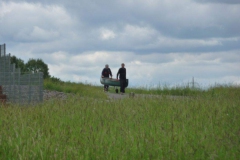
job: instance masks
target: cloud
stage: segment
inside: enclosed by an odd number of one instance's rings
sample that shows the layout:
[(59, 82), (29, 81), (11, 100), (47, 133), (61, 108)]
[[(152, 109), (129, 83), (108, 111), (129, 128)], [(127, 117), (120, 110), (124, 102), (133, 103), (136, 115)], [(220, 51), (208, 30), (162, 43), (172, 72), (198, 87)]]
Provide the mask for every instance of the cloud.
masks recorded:
[(114, 32), (110, 30), (102, 28), (103, 29), (100, 29), (101, 36), (99, 37), (103, 40), (107, 40), (115, 38), (116, 36)]
[(44, 42), (48, 41), (52, 41), (69, 35), (69, 29), (73, 28), (76, 23), (75, 19), (68, 15), (64, 9), (58, 6), (52, 5), (54, 6), (46, 6), (39, 3), (35, 4), (23, 3), (17, 3), (11, 2), (9, 3), (1, 3), (0, 8), (3, 12), (1, 10), (1, 27), (0, 25), (1, 34), (0, 32), (1, 37), (8, 37), (9, 42), (10, 41), (30, 43), (36, 41)]
[(233, 4), (240, 4), (240, 1), (238, 0), (195, 0), (196, 2), (203, 3), (218, 3)]
[(129, 86), (144, 86), (172, 84), (186, 84), (191, 81), (192, 77), (194, 77), (196, 82), (202, 85), (206, 86), (210, 84), (214, 84), (215, 82), (224, 83), (229, 82), (234, 83), (238, 83), (238, 76), (233, 76), (238, 74), (240, 59), (235, 59), (238, 55), (240, 51), (233, 51), (226, 54), (226, 52), (211, 53), (204, 53), (196, 55), (189, 53), (153, 54), (143, 55), (139, 55), (130, 52), (126, 53), (122, 52), (110, 52), (105, 51), (101, 52), (91, 52), (79, 54), (71, 57), (68, 53), (64, 53), (58, 54), (54, 53), (46, 56), (50, 59), (54, 60), (49, 67), (50, 69), (50, 74), (54, 76), (59, 77), (64, 80), (93, 83), (94, 84), (100, 84), (99, 81), (100, 74), (106, 63), (110, 66), (114, 78), (122, 62), (126, 63), (127, 72), (127, 76), (129, 79)]
[(57, 38), (58, 36), (59, 38), (59, 33), (55, 31), (51, 30), (53, 31), (46, 30), (41, 28), (37, 26), (33, 26), (32, 30), (31, 31), (27, 29), (24, 29), (20, 31), (15, 35), (15, 39), (17, 39), (19, 41), (32, 42), (41, 41), (49, 41)]
[(0, 5), (0, 43), (7, 43), (7, 51), (26, 61), (30, 58), (42, 58), (48, 65), (51, 73), (49, 74), (67, 81), (86, 81), (98, 84), (100, 73), (106, 63), (109, 64), (115, 76), (122, 62), (126, 64), (129, 81), (132, 86), (169, 83), (187, 83), (193, 77), (200, 83), (213, 83), (217, 81), (223, 82), (228, 81), (239, 82), (240, 46), (239, 48), (240, 36), (240, 5), (235, 1), (201, 1), (151, 0), (147, 1), (141, 0), (120, 1), (120, 0), (93, 1), (83, 0), (54, 0), (50, 1), (26, 0), (22, 1), (16, 0), (1, 0)]

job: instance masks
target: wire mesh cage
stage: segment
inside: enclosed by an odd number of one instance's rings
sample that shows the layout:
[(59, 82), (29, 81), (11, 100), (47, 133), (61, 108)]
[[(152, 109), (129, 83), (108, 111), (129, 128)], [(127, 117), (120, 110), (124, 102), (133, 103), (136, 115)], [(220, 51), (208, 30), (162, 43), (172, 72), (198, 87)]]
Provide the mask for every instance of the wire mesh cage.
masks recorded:
[(1, 92), (0, 94), (5, 95), (6, 95), (6, 102), (22, 104), (26, 104), (42, 102), (43, 100), (43, 74), (42, 72), (34, 73), (21, 73), (20, 69), (15, 67), (15, 64), (11, 64), (11, 58), (10, 54), (6, 56), (6, 45), (4, 44), (5, 45), (0, 45), (0, 80)]

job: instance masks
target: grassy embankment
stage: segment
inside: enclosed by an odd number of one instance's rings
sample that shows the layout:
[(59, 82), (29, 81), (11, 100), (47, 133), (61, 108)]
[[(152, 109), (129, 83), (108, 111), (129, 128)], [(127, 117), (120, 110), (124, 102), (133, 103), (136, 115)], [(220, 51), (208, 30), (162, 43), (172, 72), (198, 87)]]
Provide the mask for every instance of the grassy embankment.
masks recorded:
[[(206, 91), (196, 90), (193, 91), (189, 88), (155, 89), (157, 90), (132, 89), (128, 89), (127, 92), (134, 91), (135, 93), (156, 94), (163, 95), (162, 98), (151, 97), (137, 98), (127, 98), (120, 100), (107, 100), (107, 96), (103, 93), (102, 88), (89, 85), (69, 83), (54, 83), (45, 81), (45, 88), (77, 94), (63, 101), (58, 99), (50, 100), (33, 107), (26, 107), (13, 105), (6, 107), (0, 107), (0, 159), (113, 159), (240, 159), (240, 88), (231, 86), (221, 86), (212, 88)], [(189, 95), (185, 98), (172, 99), (165, 95), (173, 95)]]

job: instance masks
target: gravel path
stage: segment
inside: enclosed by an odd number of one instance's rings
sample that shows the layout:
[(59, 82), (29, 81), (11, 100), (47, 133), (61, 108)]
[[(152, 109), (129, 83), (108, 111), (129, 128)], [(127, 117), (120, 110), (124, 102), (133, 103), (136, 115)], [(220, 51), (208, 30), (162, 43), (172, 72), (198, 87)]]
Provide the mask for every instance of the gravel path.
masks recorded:
[(118, 94), (116, 93), (110, 93), (108, 92), (106, 93), (110, 99), (122, 99), (128, 97), (130, 96), (127, 94), (123, 94), (122, 96), (119, 92)]
[(53, 91), (48, 90), (44, 90), (43, 93), (43, 100), (48, 100), (54, 98), (62, 99), (66, 99), (67, 98), (67, 94), (63, 92)]
[[(55, 91), (45, 90), (43, 92), (43, 98), (44, 100), (48, 100), (54, 98), (62, 99), (66, 99), (68, 95), (67, 93)], [(121, 99), (129, 97), (129, 93), (127, 93), (123, 95), (115, 93), (111, 93), (107, 92), (106, 93), (110, 99)]]
[[(163, 96), (159, 95), (154, 95), (138, 94), (133, 95), (130, 93), (126, 93), (122, 95), (119, 93), (114, 93), (106, 92), (106, 93), (110, 99), (117, 99), (115, 100), (120, 99), (126, 98), (141, 97), (146, 97), (150, 98), (148, 97), (155, 98), (160, 98)], [(69, 94), (68, 93), (60, 92), (56, 91), (44, 90), (43, 94), (43, 98), (44, 100), (48, 100), (52, 98), (62, 99), (66, 99), (67, 98)], [(174, 99), (183, 98), (187, 98), (183, 96), (167, 96), (169, 98)]]
[[(66, 99), (68, 95), (67, 93), (55, 91), (45, 90), (43, 92), (43, 98), (44, 100), (48, 100), (54, 98), (62, 99)], [(120, 99), (124, 98), (129, 97), (129, 94), (124, 94), (124, 95), (113, 93), (106, 92), (108, 93), (106, 93), (110, 99)]]
[[(108, 92), (107, 94), (110, 99), (116, 99), (131, 98), (135, 98), (133, 97), (138, 98), (163, 98), (163, 96), (162, 95), (158, 95), (144, 94), (138, 94), (130, 93), (126, 93), (123, 95), (115, 93), (110, 93)], [(182, 96), (176, 96), (172, 95), (168, 95), (164, 97), (171, 99), (177, 99), (188, 98), (190, 97)]]

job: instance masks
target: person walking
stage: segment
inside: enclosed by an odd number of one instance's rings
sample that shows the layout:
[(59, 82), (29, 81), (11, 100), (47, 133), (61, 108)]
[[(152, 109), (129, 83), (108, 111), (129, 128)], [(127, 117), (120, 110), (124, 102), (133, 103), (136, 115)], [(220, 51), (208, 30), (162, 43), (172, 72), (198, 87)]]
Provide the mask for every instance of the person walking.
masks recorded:
[[(109, 78), (110, 75), (112, 79), (112, 74), (111, 69), (110, 69), (108, 64), (106, 64), (104, 69), (102, 71), (102, 78)], [(104, 91), (108, 91), (109, 85), (104, 85)]]
[(120, 67), (117, 73), (117, 80), (119, 75), (120, 81), (120, 90), (121, 94), (124, 94), (125, 93), (126, 81), (126, 70), (125, 65), (123, 62), (121, 65), (121, 69)]

